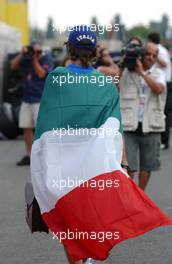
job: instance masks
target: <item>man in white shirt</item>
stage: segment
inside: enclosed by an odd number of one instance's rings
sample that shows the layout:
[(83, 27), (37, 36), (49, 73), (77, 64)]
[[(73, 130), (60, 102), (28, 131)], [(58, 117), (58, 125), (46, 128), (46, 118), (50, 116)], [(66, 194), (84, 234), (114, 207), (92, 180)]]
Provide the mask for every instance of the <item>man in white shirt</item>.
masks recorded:
[[(158, 57), (156, 65), (157, 68), (159, 68), (165, 73), (167, 86), (167, 102), (170, 94), (169, 91), (171, 88), (172, 82), (171, 84), (172, 78), (172, 68), (170, 54), (166, 48), (161, 44), (160, 37), (159, 33), (155, 32), (153, 32), (148, 35), (148, 41), (153, 43), (157, 45), (158, 47), (159, 52), (158, 53)], [(162, 141), (161, 148), (164, 149), (168, 149), (169, 145), (170, 130), (169, 113), (169, 107), (167, 103), (165, 108), (166, 120), (166, 126), (165, 133), (164, 131), (161, 135), (161, 143)]]
[(171, 64), (170, 55), (168, 51), (160, 42), (160, 37), (159, 33), (153, 32), (148, 35), (148, 41), (153, 43), (157, 45), (158, 47), (158, 56), (156, 66), (162, 70), (163, 70), (166, 76), (166, 82), (171, 82), (172, 72), (172, 68)]

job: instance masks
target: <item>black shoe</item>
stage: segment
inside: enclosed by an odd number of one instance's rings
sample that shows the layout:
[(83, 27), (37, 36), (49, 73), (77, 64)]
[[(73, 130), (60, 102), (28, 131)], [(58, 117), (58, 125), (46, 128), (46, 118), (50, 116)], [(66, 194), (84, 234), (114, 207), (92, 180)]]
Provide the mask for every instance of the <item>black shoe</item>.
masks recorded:
[(162, 149), (160, 150), (164, 150), (169, 149), (169, 144), (161, 144), (160, 148)]
[(28, 156), (24, 156), (20, 161), (15, 164), (18, 166), (29, 166), (30, 164), (30, 157)]

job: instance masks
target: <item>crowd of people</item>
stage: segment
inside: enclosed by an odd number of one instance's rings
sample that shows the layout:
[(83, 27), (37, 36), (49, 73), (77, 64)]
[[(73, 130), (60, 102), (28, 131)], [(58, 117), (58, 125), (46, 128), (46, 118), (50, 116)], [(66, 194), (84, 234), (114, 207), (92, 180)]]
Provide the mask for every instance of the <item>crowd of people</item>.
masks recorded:
[[(137, 36), (131, 38), (127, 43), (126, 47), (131, 48), (131, 52), (138, 48), (142, 49), (142, 54), (139, 56), (130, 55), (130, 63), (136, 64), (133, 69), (124, 64), (127, 56), (127, 48), (122, 52), (122, 56), (118, 63), (114, 62), (107, 48), (102, 45), (97, 45), (95, 57), (92, 65), (99, 71), (105, 75), (115, 77), (119, 77), (119, 83), (116, 83), (120, 96), (122, 118), (128, 163), (130, 176), (134, 177), (135, 172), (139, 172), (139, 186), (144, 190), (150, 177), (151, 171), (156, 170), (160, 168), (160, 148), (165, 149), (169, 148), (170, 127), (168, 108), (166, 106), (167, 89), (171, 84), (172, 71), (170, 53), (160, 42), (160, 35), (155, 32), (149, 34), (144, 44)], [(23, 82), (24, 92), (23, 100), (20, 111), (19, 120), (19, 127), (23, 129), (24, 133), (24, 139), (26, 147), (26, 155), (16, 165), (21, 166), (30, 165), (30, 157), (33, 135), (33, 130), (36, 124), (39, 107), (46, 77), (49, 72), (53, 69), (53, 62), (50, 56), (42, 56), (42, 50), (40, 42), (36, 41), (31, 43), (29, 47), (23, 47), (21, 53), (11, 61), (11, 69), (15, 70), (21, 67), (24, 69)], [(61, 64), (65, 66), (72, 64), (71, 58), (67, 57)]]
[[(114, 62), (107, 48), (100, 45), (88, 52), (87, 46), (93, 38), (91, 38), (81, 46), (81, 39), (74, 40), (73, 34), (66, 44), (68, 55), (63, 64), (68, 71), (78, 74), (89, 74), (95, 70), (100, 73), (113, 79), (117, 76), (119, 81), (113, 85), (119, 95), (120, 108), (122, 124), (121, 128), (123, 135), (123, 152), (121, 165), (124, 171), (133, 179), (137, 172), (139, 179), (138, 185), (144, 191), (149, 181), (152, 171), (160, 170), (160, 148), (166, 149), (169, 148), (170, 125), (168, 121), (168, 110), (166, 107), (166, 101), (168, 88), (171, 84), (172, 71), (170, 55), (167, 49), (161, 44), (159, 34), (155, 32), (148, 35), (147, 39), (144, 43), (136, 36), (131, 38), (122, 52), (121, 58), (118, 63)], [(19, 66), (26, 69), (23, 79), (24, 95), (20, 111), (19, 125), (24, 131), (24, 139), (26, 147), (26, 154), (21, 161), (17, 162), (18, 166), (30, 165), (30, 158), (33, 136), (33, 130), (36, 124), (40, 103), (44, 88), (46, 78), (53, 68), (51, 57), (46, 57), (41, 55), (42, 50), (39, 42), (31, 43), (32, 51), (24, 47), (20, 54), (11, 61), (11, 69), (16, 70)], [(70, 257), (70, 253), (66, 248), (66, 252), (70, 263), (84, 263), (81, 261), (74, 262)], [(48, 104), (44, 95), (43, 104)], [(91, 260), (85, 259), (85, 263), (91, 263)], [(77, 52), (80, 48), (80, 54)]]

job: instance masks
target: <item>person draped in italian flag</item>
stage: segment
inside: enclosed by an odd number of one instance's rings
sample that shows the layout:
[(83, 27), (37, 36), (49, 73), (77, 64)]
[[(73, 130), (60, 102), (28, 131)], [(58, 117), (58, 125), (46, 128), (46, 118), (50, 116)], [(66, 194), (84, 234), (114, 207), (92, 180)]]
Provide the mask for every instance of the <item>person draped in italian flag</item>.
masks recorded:
[(31, 173), (35, 196), (40, 206), (42, 217), (54, 236), (62, 242), (67, 254), (69, 263), (81, 264), (86, 259), (105, 260), (113, 246), (122, 241), (135, 237), (153, 229), (165, 225), (172, 225), (172, 220), (156, 206), (128, 175), (123, 167), (127, 167), (123, 140), (119, 100), (119, 96), (112, 77), (107, 77), (90, 66), (90, 62), (95, 55), (96, 43), (96, 36), (87, 25), (75, 26), (70, 33), (67, 44), (67, 50), (72, 63), (65, 67), (58, 67), (47, 76), (39, 112), (31, 156)]

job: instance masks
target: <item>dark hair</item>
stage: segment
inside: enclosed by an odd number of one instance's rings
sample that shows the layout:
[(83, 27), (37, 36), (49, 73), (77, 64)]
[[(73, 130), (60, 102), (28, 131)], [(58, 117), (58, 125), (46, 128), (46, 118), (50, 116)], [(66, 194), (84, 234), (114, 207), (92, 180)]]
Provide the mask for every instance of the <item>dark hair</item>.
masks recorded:
[(161, 42), (160, 38), (160, 34), (157, 32), (153, 32), (147, 35), (149, 36), (147, 37), (149, 41), (154, 42), (152, 43), (159, 44)]
[(66, 43), (66, 44), (68, 55), (71, 60), (75, 60), (79, 59), (81, 62), (83, 67), (86, 68), (90, 65), (92, 61), (96, 56), (96, 49), (88, 50), (90, 49), (80, 49), (75, 47), (70, 43)]
[(134, 37), (132, 37), (128, 40), (127, 44), (131, 44), (129, 43), (134, 40), (138, 41), (140, 47), (144, 46), (143, 45), (143, 44), (140, 38), (138, 37), (132, 36)]
[(95, 68), (98, 68), (100, 66), (107, 66), (107, 65), (104, 61), (103, 56), (103, 52), (107, 50), (107, 48), (103, 47), (101, 48), (100, 48), (98, 56), (95, 63)]
[(100, 49), (99, 54), (100, 57), (103, 57), (103, 52), (107, 50), (107, 48), (104, 48), (104, 47)]
[(41, 46), (41, 42), (39, 40), (35, 39), (33, 40), (31, 40), (30, 45), (30, 46), (39, 45)]

